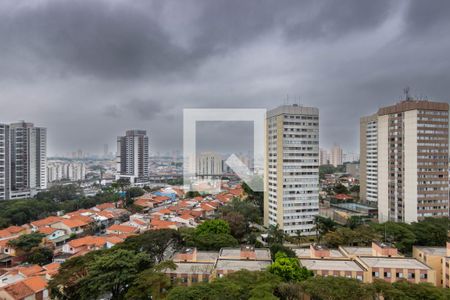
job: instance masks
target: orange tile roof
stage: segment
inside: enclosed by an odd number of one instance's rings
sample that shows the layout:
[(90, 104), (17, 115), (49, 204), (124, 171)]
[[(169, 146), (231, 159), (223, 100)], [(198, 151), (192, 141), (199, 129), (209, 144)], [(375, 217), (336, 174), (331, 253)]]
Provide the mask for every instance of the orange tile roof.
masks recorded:
[(38, 265), (32, 265), (28, 266), (20, 266), (17, 268), (19, 272), (23, 274), (24, 276), (29, 277), (38, 273), (44, 270), (43, 269), (43, 268)]
[(71, 247), (76, 248), (78, 248), (84, 246), (92, 246), (101, 247), (106, 244), (106, 238), (104, 237), (90, 236), (86, 236), (81, 238), (72, 240), (68, 243)]
[(60, 221), (62, 223), (70, 228), (82, 227), (87, 225), (89, 223), (78, 219), (64, 219)]
[(162, 209), (157, 212), (160, 212), (162, 214), (170, 214), (173, 212), (171, 210), (167, 209)]
[(2, 230), (0, 230), (0, 238), (4, 238), (16, 235), (21, 232), (26, 230), (25, 228), (17, 226), (11, 226)]
[(149, 199), (139, 198), (138, 199), (134, 201), (134, 205), (140, 206), (143, 207), (153, 207), (153, 203), (149, 202)]
[(49, 227), (40, 227), (38, 230), (38, 232), (48, 235), (53, 233), (54, 232), (58, 230), (60, 230), (60, 229)]
[(166, 196), (155, 196), (152, 198), (152, 202), (156, 202), (159, 203), (164, 202), (171, 199), (170, 197)]
[(213, 211), (216, 209), (210, 205), (206, 203), (201, 203), (200, 207), (204, 210), (207, 211)]
[(137, 231), (137, 228), (131, 226), (116, 224), (107, 228), (108, 231), (116, 231), (126, 233), (132, 233)]
[(36, 276), (35, 277), (31, 277), (24, 280), (23, 281), (24, 283), (36, 293), (46, 289), (47, 283), (42, 277)]
[(152, 228), (155, 229), (164, 229), (176, 227), (176, 222), (174, 222), (162, 220), (153, 219), (151, 222)]
[(49, 216), (49, 217), (35, 221), (31, 222), (30, 224), (36, 227), (38, 227), (47, 226), (58, 222), (62, 220), (63, 218), (55, 216)]
[(54, 262), (43, 266), (43, 268), (50, 271), (51, 270), (58, 270), (61, 264), (56, 262)]
[(24, 281), (20, 281), (6, 286), (4, 289), (13, 299), (16, 299), (20, 300), (33, 295), (35, 294), (34, 290), (24, 283)]
[(88, 216), (79, 215), (75, 215), (68, 218), (71, 220), (78, 220), (86, 223), (87, 224), (94, 222), (92, 218)]
[(110, 208), (115, 208), (115, 204), (110, 202), (109, 203), (105, 203), (94, 206), (98, 209), (103, 210)]

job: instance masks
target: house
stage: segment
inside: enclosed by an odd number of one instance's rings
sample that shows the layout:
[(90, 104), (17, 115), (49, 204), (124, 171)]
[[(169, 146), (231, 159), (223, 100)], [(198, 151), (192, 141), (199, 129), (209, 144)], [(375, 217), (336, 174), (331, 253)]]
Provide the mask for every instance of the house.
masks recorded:
[(45, 300), (49, 299), (49, 296), (47, 288), (47, 283), (42, 277), (38, 276), (27, 278), (21, 281), (16, 282), (1, 288), (0, 291), (0, 299), (5, 300)]
[(35, 221), (31, 222), (30, 224), (32, 228), (32, 231), (36, 231), (41, 227), (47, 227), (59, 222), (63, 219), (62, 217), (54, 216), (49, 216), (49, 217)]
[(152, 230), (163, 229), (177, 229), (177, 223), (175, 222), (170, 221), (162, 220), (155, 218), (151, 220), (151, 224), (150, 225)]
[(132, 234), (137, 233), (139, 232), (139, 228), (138, 228), (131, 226), (119, 224), (115, 224), (107, 228), (106, 231), (107, 234)]
[(66, 240), (70, 238), (70, 237), (65, 230), (51, 227), (42, 227), (38, 229), (39, 234), (40, 233), (45, 234), (45, 239), (57, 246), (62, 245)]
[(59, 221), (52, 224), (51, 225), (50, 227), (65, 230), (69, 235), (72, 234), (82, 234), (88, 227), (90, 223), (83, 221), (79, 219), (64, 219), (64, 218)]
[(15, 238), (23, 234), (27, 233), (27, 229), (25, 227), (15, 226), (10, 226), (10, 227), (0, 230), (0, 240)]
[(66, 244), (64, 244), (62, 248), (62, 252), (65, 253), (75, 254), (81, 251), (88, 250), (88, 251), (97, 250), (105, 248), (106, 242), (106, 237), (87, 236), (81, 238), (72, 240), (70, 241)]

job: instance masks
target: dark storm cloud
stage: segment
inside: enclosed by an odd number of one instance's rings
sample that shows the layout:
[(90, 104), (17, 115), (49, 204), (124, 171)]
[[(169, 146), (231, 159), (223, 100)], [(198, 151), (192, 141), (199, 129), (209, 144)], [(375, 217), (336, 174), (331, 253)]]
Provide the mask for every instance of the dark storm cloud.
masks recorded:
[[(104, 143), (114, 144), (115, 137), (129, 128), (146, 128), (151, 135), (152, 149), (160, 150), (178, 148), (182, 145), (182, 108), (246, 107), (253, 108), (272, 108), (285, 102), (287, 93), (305, 105), (318, 106), (321, 114), (321, 142), (325, 147), (337, 141), (350, 150), (357, 150), (359, 116), (375, 112), (379, 106), (391, 104), (400, 99), (403, 87), (410, 85), (413, 93), (442, 101), (449, 100), (450, 60), (450, 40), (448, 36), (450, 5), (448, 1), (329, 0), (309, 1), (168, 0), (164, 1), (88, 0), (53, 0), (17, 1), (0, 1), (0, 106), (0, 122), (26, 119), (48, 127), (50, 151), (62, 153), (81, 148), (100, 152)], [(227, 136), (245, 140), (244, 130), (218, 129)], [(213, 126), (201, 138), (217, 144)]]

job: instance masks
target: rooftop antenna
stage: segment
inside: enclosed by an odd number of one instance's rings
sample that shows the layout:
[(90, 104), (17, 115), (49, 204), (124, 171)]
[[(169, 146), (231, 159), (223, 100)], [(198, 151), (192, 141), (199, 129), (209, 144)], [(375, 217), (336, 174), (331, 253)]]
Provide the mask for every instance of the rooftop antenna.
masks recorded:
[(408, 101), (412, 100), (412, 98), (409, 93), (410, 93), (410, 87), (408, 86), (406, 87), (405, 87), (403, 91), (404, 91), (405, 97), (406, 100)]

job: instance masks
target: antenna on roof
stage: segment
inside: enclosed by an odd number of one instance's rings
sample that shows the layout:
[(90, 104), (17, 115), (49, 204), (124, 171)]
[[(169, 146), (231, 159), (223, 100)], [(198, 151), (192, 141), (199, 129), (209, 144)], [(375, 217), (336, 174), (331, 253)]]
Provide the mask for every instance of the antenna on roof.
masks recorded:
[(410, 87), (408, 86), (406, 87), (405, 87), (403, 91), (404, 91), (405, 96), (405, 100), (409, 101), (413, 99), (412, 98), (410, 95)]

